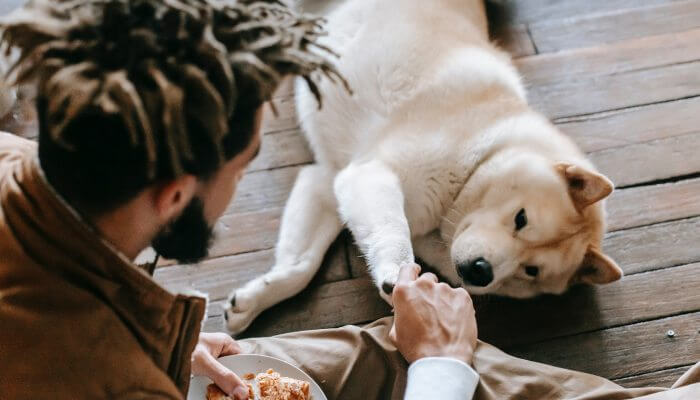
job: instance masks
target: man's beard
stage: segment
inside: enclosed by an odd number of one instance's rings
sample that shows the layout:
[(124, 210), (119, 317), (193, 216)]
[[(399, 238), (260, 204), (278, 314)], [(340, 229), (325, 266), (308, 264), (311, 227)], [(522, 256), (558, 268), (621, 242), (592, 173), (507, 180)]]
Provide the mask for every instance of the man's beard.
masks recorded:
[(198, 262), (207, 257), (209, 249), (214, 237), (213, 230), (207, 222), (204, 213), (204, 207), (202, 202), (198, 197), (194, 197), (181, 214), (170, 222), (160, 231), (152, 242), (152, 247), (162, 256), (168, 259), (173, 259), (181, 263), (189, 264)]

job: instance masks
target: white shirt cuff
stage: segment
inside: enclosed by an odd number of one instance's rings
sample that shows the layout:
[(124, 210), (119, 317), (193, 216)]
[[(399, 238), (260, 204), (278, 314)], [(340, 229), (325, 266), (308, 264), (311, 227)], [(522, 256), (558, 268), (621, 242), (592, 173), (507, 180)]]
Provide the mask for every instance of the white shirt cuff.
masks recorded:
[(467, 364), (456, 359), (441, 357), (428, 357), (417, 360), (409, 366), (407, 377), (407, 385), (404, 400), (440, 399), (445, 400), (468, 400), (472, 399), (479, 380), (479, 375)]

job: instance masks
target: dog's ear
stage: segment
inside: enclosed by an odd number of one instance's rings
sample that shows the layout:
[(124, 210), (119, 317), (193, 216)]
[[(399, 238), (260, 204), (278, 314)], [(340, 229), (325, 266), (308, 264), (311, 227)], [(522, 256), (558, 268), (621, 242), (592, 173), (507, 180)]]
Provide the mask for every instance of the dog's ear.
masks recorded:
[(583, 262), (578, 271), (574, 275), (572, 283), (603, 284), (610, 283), (618, 280), (623, 276), (623, 272), (616, 262), (609, 257), (605, 255), (597, 249), (590, 247), (586, 253)]
[(579, 166), (567, 163), (559, 163), (555, 166), (557, 170), (566, 181), (568, 187), (568, 191), (575, 207), (580, 212), (587, 207), (607, 197), (613, 190), (613, 184), (608, 178), (603, 175)]

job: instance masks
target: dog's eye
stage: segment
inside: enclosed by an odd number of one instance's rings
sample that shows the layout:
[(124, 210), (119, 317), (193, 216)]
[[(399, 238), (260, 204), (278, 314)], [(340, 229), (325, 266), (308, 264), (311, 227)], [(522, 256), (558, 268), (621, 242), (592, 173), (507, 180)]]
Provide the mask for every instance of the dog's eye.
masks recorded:
[(539, 274), (539, 268), (535, 266), (526, 266), (525, 269), (526, 274), (530, 276), (535, 277)]
[(524, 209), (521, 209), (517, 214), (515, 218), (515, 227), (516, 231), (518, 231), (522, 229), (526, 226), (528, 222), (526, 213)]

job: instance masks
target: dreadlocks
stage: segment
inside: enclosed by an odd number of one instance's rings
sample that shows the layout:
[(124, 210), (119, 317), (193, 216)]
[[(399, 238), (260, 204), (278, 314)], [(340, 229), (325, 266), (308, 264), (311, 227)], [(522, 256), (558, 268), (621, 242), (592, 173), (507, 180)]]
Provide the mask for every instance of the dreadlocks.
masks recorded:
[(348, 85), (323, 55), (332, 53), (316, 41), (323, 33), (318, 19), (297, 15), (280, 2), (209, 0), (31, 0), (27, 5), (0, 22), (3, 45), (20, 49), (22, 55), (10, 70), (9, 77), (15, 83), (36, 82), (38, 86), (37, 104), (40, 127), (40, 159), (48, 179), (63, 192), (83, 193), (75, 200), (85, 206), (105, 209), (131, 197), (150, 183), (176, 177), (185, 173), (206, 176), (247, 146), (250, 140), (255, 110), (268, 99), (285, 75), (301, 75), (322, 105), (316, 82), (321, 75)]

